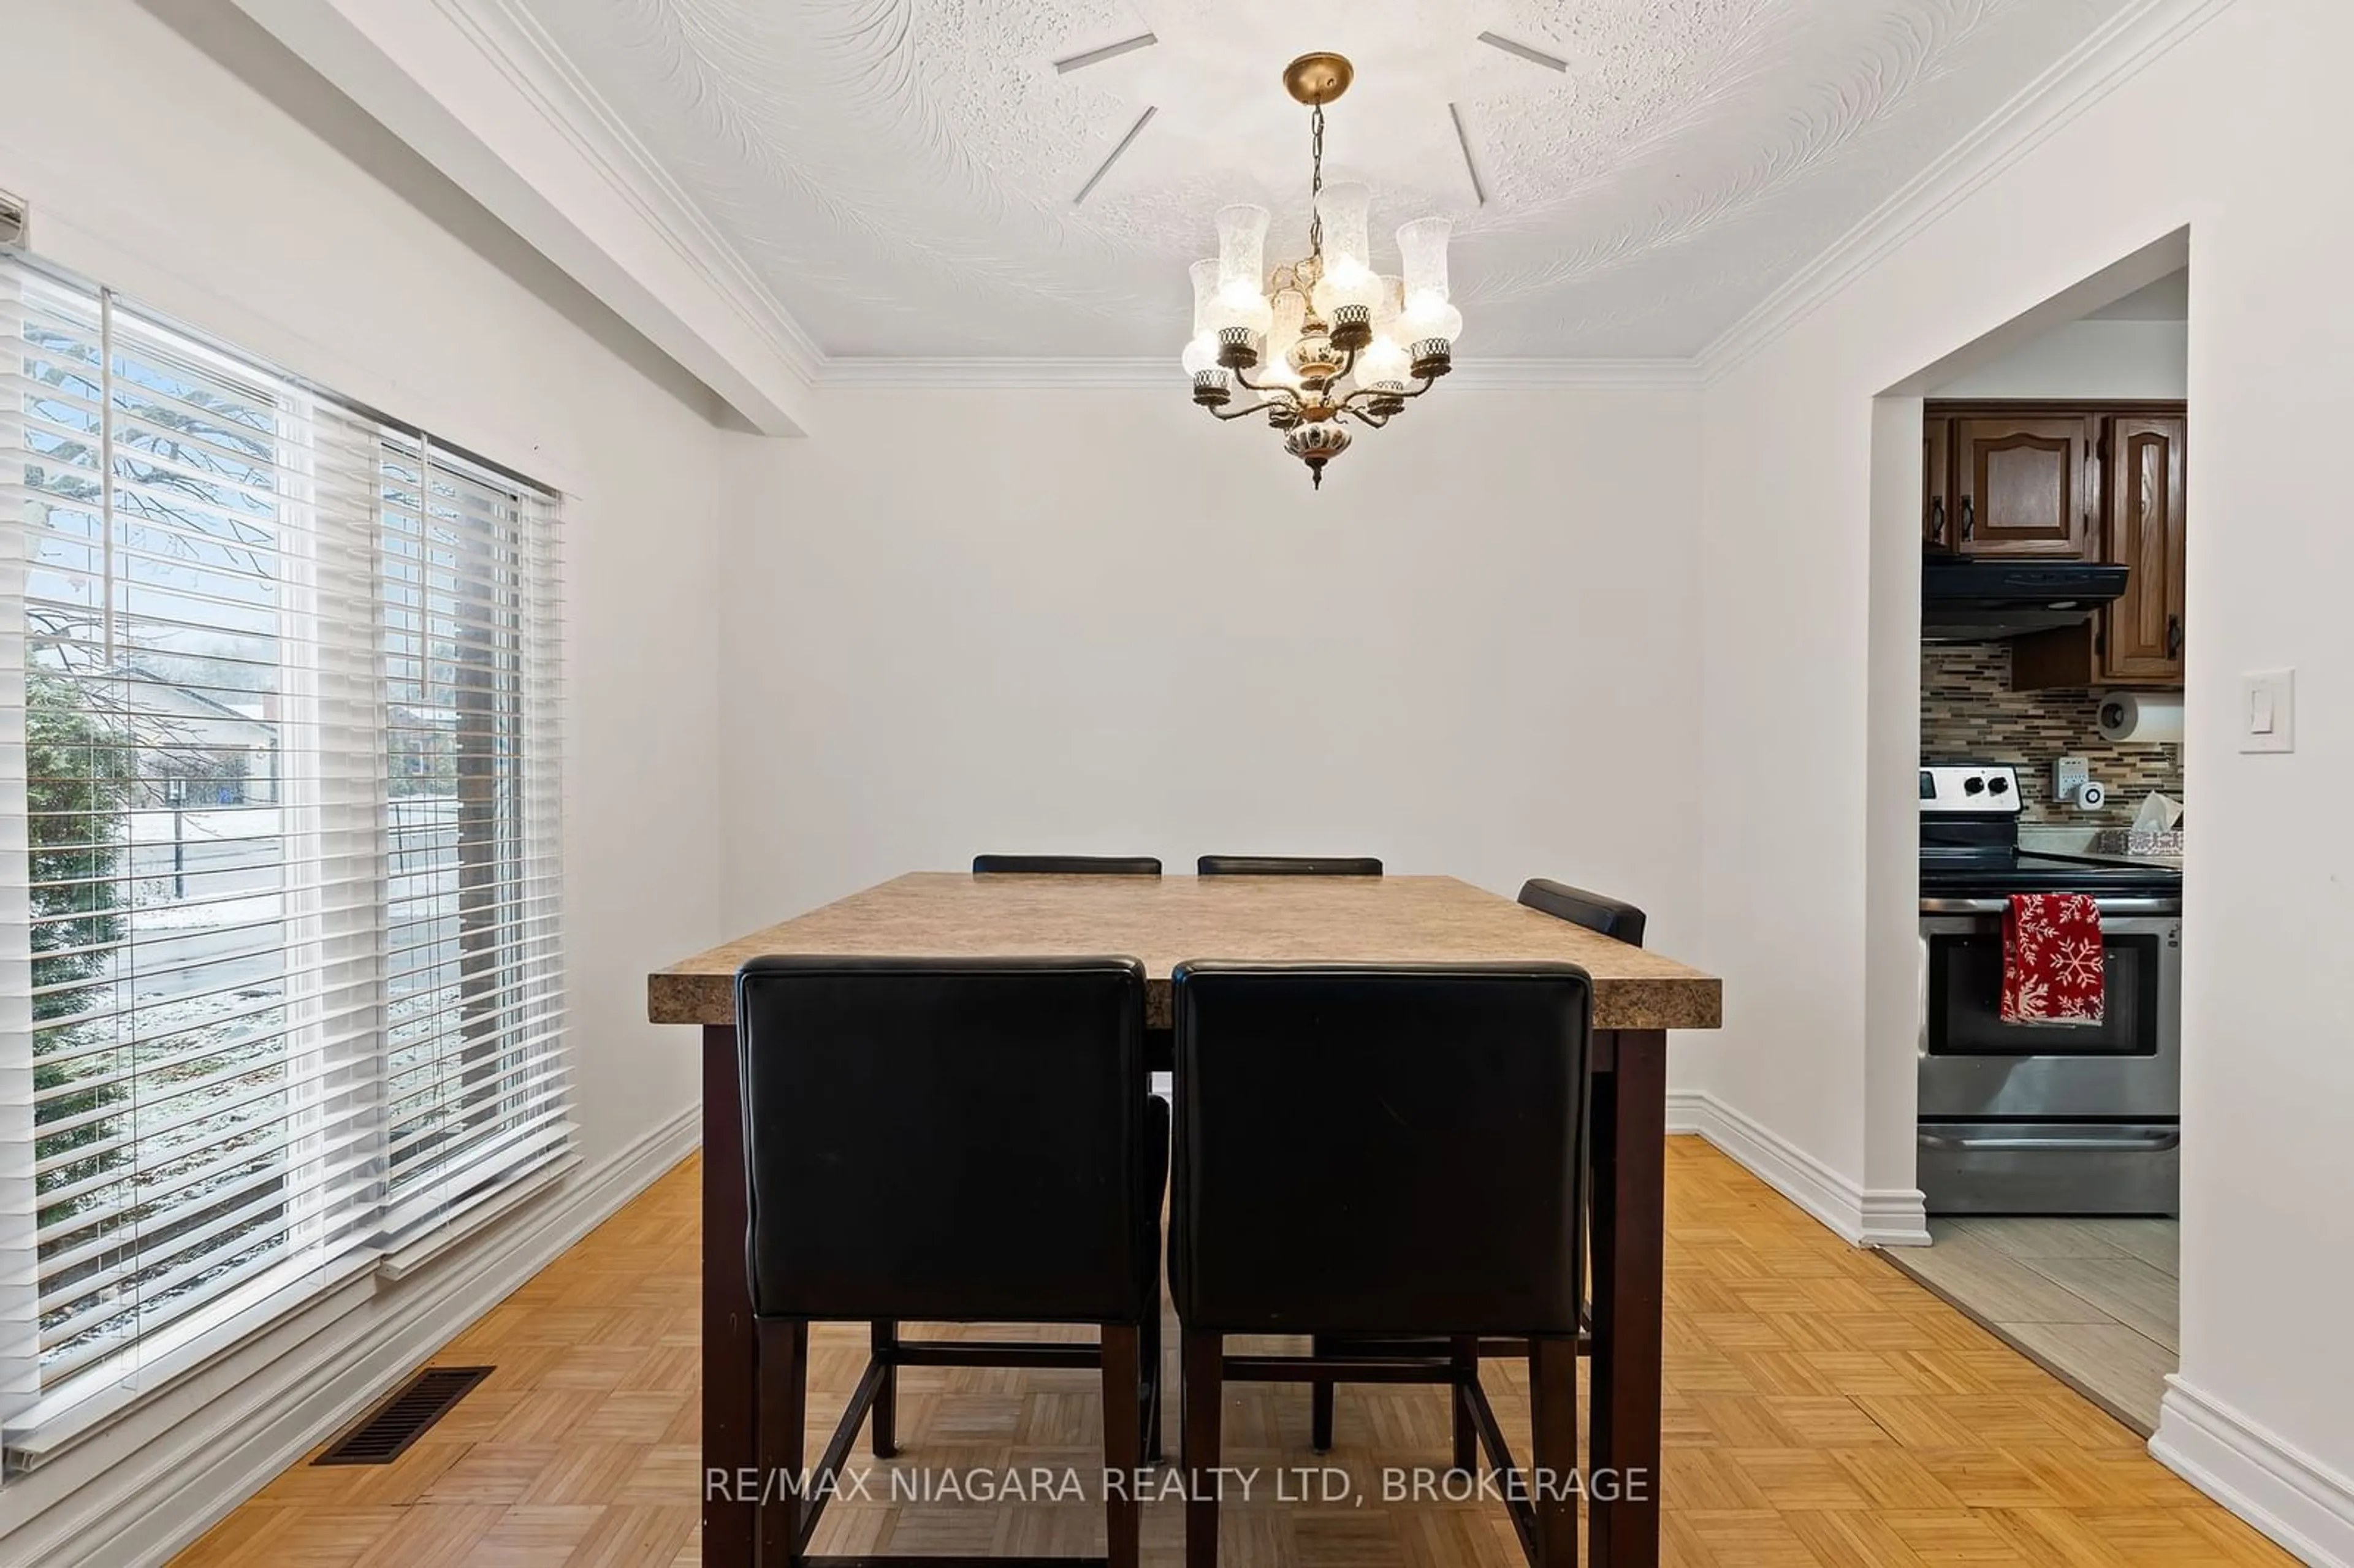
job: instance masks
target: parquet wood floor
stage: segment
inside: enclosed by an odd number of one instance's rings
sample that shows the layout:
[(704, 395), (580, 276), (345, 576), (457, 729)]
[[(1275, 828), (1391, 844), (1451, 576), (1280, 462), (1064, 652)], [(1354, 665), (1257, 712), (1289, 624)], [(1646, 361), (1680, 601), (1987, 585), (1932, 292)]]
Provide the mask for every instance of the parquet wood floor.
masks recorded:
[[(1671, 1139), (1670, 1150), (1664, 1562), (1670, 1568), (1923, 1568), (2080, 1563), (2097, 1568), (2290, 1568), (2292, 1560), (2152, 1460), (2135, 1436), (1874, 1255), (1851, 1249), (1698, 1139)], [(697, 1563), (697, 1162), (688, 1160), (451, 1342), (436, 1361), (499, 1370), (399, 1461), (385, 1468), (290, 1468), (177, 1559), (177, 1568), (679, 1568)], [(1333, 1456), (1361, 1502), (1275, 1501), (1274, 1469), (1325, 1464), (1309, 1450), (1306, 1389), (1245, 1384), (1228, 1388), (1225, 1463), (1263, 1471), (1249, 1502), (1228, 1494), (1221, 1559), (1232, 1568), (1515, 1568), (1521, 1561), (1501, 1510), (1494, 1504), (1383, 1501), (1382, 1467), (1444, 1466), (1448, 1449), (1445, 1395), (1423, 1387), (1343, 1387)], [(888, 1502), (888, 1471), (1003, 1478), (1008, 1471), (1100, 1471), (1094, 1372), (909, 1368), (901, 1372), (902, 1457), (876, 1469), (874, 1500), (840, 1498), (825, 1514), (818, 1551), (1099, 1552), (1101, 1511), (1094, 1501)], [(864, 1364), (865, 1329), (841, 1325), (813, 1334), (812, 1456)], [(1525, 1455), (1525, 1380), (1517, 1367), (1491, 1362), (1485, 1376), (1500, 1417)], [(1179, 1562), (1182, 1514), (1174, 1499), (1145, 1508), (1146, 1562)]]

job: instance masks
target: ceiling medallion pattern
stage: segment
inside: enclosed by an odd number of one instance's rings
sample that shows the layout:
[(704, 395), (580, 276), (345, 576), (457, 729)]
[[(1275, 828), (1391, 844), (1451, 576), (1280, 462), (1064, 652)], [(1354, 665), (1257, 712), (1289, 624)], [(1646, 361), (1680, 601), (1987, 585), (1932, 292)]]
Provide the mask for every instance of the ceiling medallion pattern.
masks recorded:
[[(2130, 2), (2124, 0), (1397, 0), (1351, 7), (1278, 7), (1250, 0), (494, 0), (529, 15), (830, 355), (926, 356), (1150, 356), (1186, 329), (1179, 274), (1208, 215), (1235, 201), (1264, 204), (1290, 186), (1291, 106), (1266, 90), (1284, 61), (1318, 48), (1345, 53), (1362, 73), (1330, 163), (1335, 179), (1367, 183), (1375, 227), (1433, 209), (1456, 218), (1455, 301), (1476, 313), (1491, 353), (1518, 357), (1689, 355)], [(1297, 254), (1305, 236), (1297, 224), (1269, 238)]]

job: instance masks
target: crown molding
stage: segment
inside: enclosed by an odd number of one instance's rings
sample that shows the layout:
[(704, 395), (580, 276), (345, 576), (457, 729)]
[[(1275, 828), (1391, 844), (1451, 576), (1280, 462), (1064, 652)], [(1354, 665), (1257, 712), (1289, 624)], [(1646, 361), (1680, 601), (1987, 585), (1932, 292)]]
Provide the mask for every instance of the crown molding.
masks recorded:
[(800, 433), (822, 355), (770, 292), (521, 10), (504, 0), (234, 0), (247, 16), (766, 433)]
[[(959, 389), (1150, 389), (1182, 396), (1186, 383), (1172, 356), (1148, 358), (920, 358), (843, 356), (825, 359), (815, 380), (821, 388), (879, 390)], [(1687, 359), (1526, 359), (1466, 360), (1446, 379), (1447, 387), (1458, 390), (1638, 389), (1696, 387), (1702, 384), (1696, 364)]]
[(457, 25), (473, 29), (486, 52), (513, 65), (520, 85), (553, 129), (570, 139), (582, 157), (601, 169), (642, 218), (671, 238), (683, 262), (746, 317), (766, 344), (803, 382), (813, 382), (826, 357), (815, 341), (644, 144), (562, 53), (539, 22), (514, 0), (435, 0)]
[(912, 390), (929, 389), (1099, 389), (1157, 388), (1182, 391), (1185, 382), (1174, 358), (1107, 357), (925, 358), (878, 356), (828, 356), (816, 378), (820, 388)]
[(2231, 5), (2234, 0), (2146, 0), (2102, 26), (1811, 261), (1797, 270), (1755, 307), (1702, 348), (1695, 362), (1703, 382), (1717, 381), (1787, 332), (1889, 255)]
[(1474, 355), (1458, 364), (1446, 385), (1474, 390), (1564, 389), (1668, 389), (1698, 387), (1702, 383), (1698, 362), (1686, 357), (1485, 358)]

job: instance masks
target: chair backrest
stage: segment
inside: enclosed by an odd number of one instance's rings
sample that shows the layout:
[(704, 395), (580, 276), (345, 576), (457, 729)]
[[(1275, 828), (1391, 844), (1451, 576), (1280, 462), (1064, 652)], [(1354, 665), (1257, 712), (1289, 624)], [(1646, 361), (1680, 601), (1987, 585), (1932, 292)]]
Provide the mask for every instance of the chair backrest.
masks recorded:
[(1228, 874), (1255, 875), (1379, 876), (1383, 875), (1383, 863), (1375, 857), (1268, 856), (1203, 855), (1197, 861), (1197, 874), (1204, 876)]
[(1590, 1038), (1590, 978), (1575, 965), (1267, 965), (1188, 962), (1174, 978), (1177, 1105), (1171, 1252), (1172, 1289), (1188, 1326), (1218, 1332), (1566, 1333), (1576, 1330)]
[(1646, 920), (1644, 912), (1632, 905), (1553, 880), (1539, 878), (1525, 882), (1517, 900), (1522, 905), (1635, 947), (1643, 946)]
[(736, 981), (749, 1205), (748, 1264), (757, 1317), (1096, 1323), (1133, 1316), (1155, 1287), (1159, 1230), (1160, 1140), (1149, 1123), (1142, 965), (1129, 958), (943, 959), (771, 957), (748, 960)]
[(1156, 876), (1162, 874), (1162, 863), (1157, 857), (1139, 856), (982, 854), (974, 857), (971, 869), (974, 874), (1085, 874)]

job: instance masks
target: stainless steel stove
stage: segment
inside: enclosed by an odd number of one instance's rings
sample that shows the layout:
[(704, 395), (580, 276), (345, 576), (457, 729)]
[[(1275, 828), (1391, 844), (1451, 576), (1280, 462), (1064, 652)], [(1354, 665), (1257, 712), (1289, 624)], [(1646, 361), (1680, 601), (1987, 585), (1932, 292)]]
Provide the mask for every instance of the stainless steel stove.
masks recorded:
[[(1920, 1181), (1931, 1213), (2174, 1213), (2179, 1192), (2180, 872), (2163, 865), (2130, 865), (2020, 847), (2018, 771), (2008, 764), (1924, 768), (1920, 773), (1921, 845)], [(2003, 916), (2013, 893), (2074, 892), (2093, 895), (2101, 913), (2106, 977), (2103, 1022), (2096, 1024), (2009, 1024), (2000, 1018)]]

